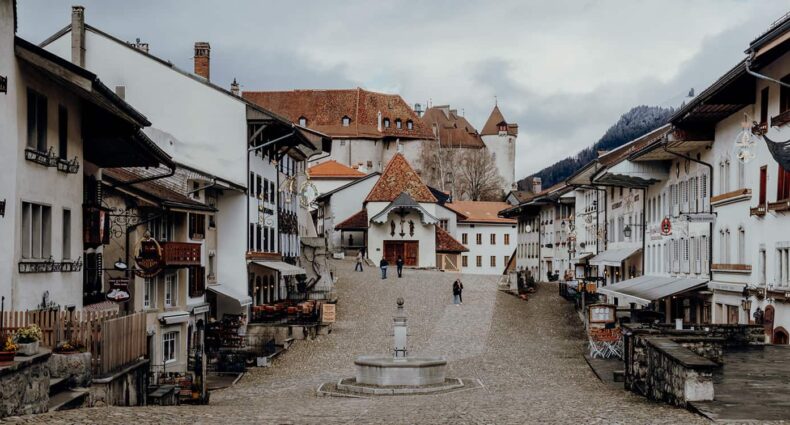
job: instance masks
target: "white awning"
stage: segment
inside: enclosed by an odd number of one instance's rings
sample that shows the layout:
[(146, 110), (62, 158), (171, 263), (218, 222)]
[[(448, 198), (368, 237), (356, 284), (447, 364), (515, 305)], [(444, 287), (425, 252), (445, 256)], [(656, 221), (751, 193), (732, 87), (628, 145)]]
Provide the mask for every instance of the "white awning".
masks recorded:
[(167, 325), (182, 323), (186, 323), (189, 319), (190, 313), (186, 311), (182, 311), (170, 311), (158, 314), (158, 320), (163, 323)]
[(301, 268), (284, 262), (276, 261), (253, 261), (254, 264), (267, 268), (278, 271), (282, 276), (289, 276), (302, 274), (306, 274), (305, 270)]
[(642, 250), (638, 247), (634, 247), (632, 248), (612, 249), (602, 252), (589, 260), (589, 264), (594, 265), (602, 265), (616, 267), (620, 267), (623, 261)]
[(207, 286), (207, 290), (226, 297), (231, 298), (239, 302), (241, 307), (245, 307), (252, 304), (252, 298), (247, 295), (242, 295), (232, 288), (226, 285), (217, 284)]
[(708, 281), (704, 279), (661, 276), (645, 275), (597, 289), (598, 293), (621, 299), (629, 303), (632, 302), (644, 306), (649, 304), (653, 301), (684, 292), (706, 286)]
[(593, 257), (595, 254), (591, 252), (581, 252), (574, 260), (575, 263), (580, 263)]

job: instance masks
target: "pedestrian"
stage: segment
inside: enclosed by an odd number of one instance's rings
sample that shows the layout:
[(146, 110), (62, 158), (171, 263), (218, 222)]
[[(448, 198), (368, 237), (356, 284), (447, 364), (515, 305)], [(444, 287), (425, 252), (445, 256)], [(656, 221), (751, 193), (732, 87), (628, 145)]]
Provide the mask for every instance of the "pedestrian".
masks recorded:
[(461, 287), (462, 287), (461, 283), (459, 279), (456, 279), (453, 283), (452, 289), (453, 293), (453, 303), (456, 305), (460, 305)]
[(380, 266), (382, 279), (386, 279), (387, 269), (389, 264), (386, 258), (382, 258), (380, 262)]
[(397, 260), (396, 261), (396, 266), (397, 270), (398, 278), (401, 278), (402, 277), (402, 273), (404, 262), (402, 256), (398, 256)]
[(463, 304), (462, 294), (464, 287), (459, 277), (457, 280), (459, 287), (459, 292), (458, 296), (459, 298), (460, 304)]
[(363, 252), (361, 249), (356, 256), (356, 260), (355, 271), (357, 271), (362, 272), (363, 270), (363, 265), (362, 267), (363, 259)]

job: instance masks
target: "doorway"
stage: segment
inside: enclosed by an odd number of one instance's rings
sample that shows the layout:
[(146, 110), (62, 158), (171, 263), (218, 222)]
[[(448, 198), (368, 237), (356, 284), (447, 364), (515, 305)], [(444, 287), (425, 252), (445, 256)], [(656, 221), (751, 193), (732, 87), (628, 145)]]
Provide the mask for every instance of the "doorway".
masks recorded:
[(419, 250), (418, 241), (384, 241), (384, 256), (391, 265), (395, 265), (396, 260), (400, 256), (402, 257), (406, 266), (418, 266)]

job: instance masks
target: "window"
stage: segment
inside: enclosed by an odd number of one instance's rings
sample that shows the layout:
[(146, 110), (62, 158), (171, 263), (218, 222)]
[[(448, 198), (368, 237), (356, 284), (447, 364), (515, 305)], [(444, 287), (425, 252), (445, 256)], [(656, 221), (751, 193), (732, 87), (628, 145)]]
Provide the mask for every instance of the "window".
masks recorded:
[(205, 215), (201, 214), (189, 213), (189, 227), (190, 239), (196, 240), (200, 240), (204, 239), (205, 233)]
[(384, 118), (383, 120), (383, 124), (384, 128), (390, 128), (390, 119), (388, 118)]
[(767, 170), (767, 166), (761, 166), (759, 172), (759, 198), (758, 202), (760, 206), (766, 206), (766, 202)]
[(490, 256), (490, 266), (492, 267), (496, 267), (496, 256)]
[(27, 147), (42, 152), (47, 152), (47, 98), (32, 89), (28, 89), (27, 92)]
[(504, 244), (506, 245), (510, 245), (510, 234), (505, 234), (504, 237)]
[(407, 120), (406, 126), (408, 130), (413, 130), (414, 125), (412, 120)]
[(779, 165), (778, 171), (777, 186), (777, 201), (781, 201), (785, 200), (790, 199), (790, 172), (784, 169)]
[[(780, 86), (780, 95), (779, 110), (780, 114), (790, 110), (790, 88), (785, 86)], [(782, 82), (787, 84), (790, 83), (790, 73), (781, 79)]]
[(788, 261), (790, 260), (790, 248), (785, 247), (783, 248), (778, 248), (776, 251), (777, 256), (776, 260), (777, 268), (777, 284), (783, 286), (787, 286), (790, 281), (788, 276), (790, 269), (788, 265)]
[(300, 117), (298, 120), (299, 125), (306, 128), (308, 120), (304, 117)]
[(770, 88), (766, 87), (761, 90), (760, 99), (761, 108), (760, 109), (760, 125), (767, 125), (768, 121), (768, 113), (769, 93), (769, 89)]
[(37, 259), (48, 259), (51, 255), (51, 208), (48, 206), (26, 202), (22, 202), (21, 242), (22, 250), (21, 254), (22, 258)]
[(259, 224), (258, 224), (254, 227), (256, 227), (256, 243), (255, 247), (257, 252), (261, 252), (263, 250), (262, 243), (262, 233), (263, 227)]
[(482, 256), (476, 256), (476, 266), (478, 267), (482, 267)]
[(462, 244), (467, 245), (468, 243), (468, 234), (466, 233), (462, 233)]
[(746, 264), (746, 251), (745, 245), (746, 247), (745, 236), (745, 231), (744, 227), (740, 227), (738, 231), (738, 264)]
[(71, 258), (71, 211), (67, 209), (63, 209), (62, 222), (62, 256), (63, 260)]
[(255, 174), (251, 172), (249, 173), (248, 192), (250, 197), (255, 197)]
[(343, 127), (349, 127), (351, 122), (351, 121), (350, 117), (346, 116), (343, 116), (341, 122)]
[(176, 361), (176, 351), (178, 335), (178, 332), (167, 332), (162, 335), (163, 347), (163, 363), (170, 363)]
[(255, 224), (250, 222), (249, 226), (248, 245), (248, 251), (253, 251), (254, 249)]
[[(189, 296), (194, 298), (202, 296), (205, 290), (206, 267), (189, 267), (188, 278)], [(213, 275), (213, 270), (214, 256), (210, 254), (208, 263), (209, 265), (209, 273)]]
[(492, 245), (496, 245), (496, 234), (494, 233), (493, 232), (490, 236), (490, 244)]
[(143, 309), (150, 309), (155, 308), (155, 283), (154, 278), (145, 278), (144, 284), (143, 303)]
[(164, 303), (165, 307), (172, 307), (177, 304), (177, 277), (175, 273), (171, 273), (164, 276), (164, 291), (165, 289), (164, 298)]
[(508, 255), (504, 256), (504, 261), (503, 265), (507, 267), (507, 264), (508, 266), (510, 260), (510, 256), (506, 256)]
[(401, 129), (402, 127), (402, 123), (401, 119), (396, 119), (395, 122), (396, 129)]
[(762, 247), (759, 252), (759, 265), (758, 263), (759, 270), (758, 283), (764, 285), (766, 282), (766, 274), (767, 269), (766, 262), (766, 250)]
[(478, 245), (482, 245), (482, 235), (481, 233), (477, 233), (476, 236), (476, 244)]
[(261, 199), (263, 199), (261, 197), (263, 193), (263, 180), (261, 176), (257, 174), (256, 179), (256, 198)]
[(743, 162), (739, 161), (737, 163), (737, 189), (744, 188), (745, 186), (745, 165)]
[(65, 160), (68, 158), (68, 112), (65, 106), (59, 104), (58, 113), (58, 143), (59, 151), (58, 149), (59, 158)]
[(464, 255), (462, 257), (462, 267), (468, 267), (468, 256)]
[(440, 219), (439, 224), (439, 225), (442, 229), (446, 231), (448, 228), (448, 224), (449, 220), (447, 219)]

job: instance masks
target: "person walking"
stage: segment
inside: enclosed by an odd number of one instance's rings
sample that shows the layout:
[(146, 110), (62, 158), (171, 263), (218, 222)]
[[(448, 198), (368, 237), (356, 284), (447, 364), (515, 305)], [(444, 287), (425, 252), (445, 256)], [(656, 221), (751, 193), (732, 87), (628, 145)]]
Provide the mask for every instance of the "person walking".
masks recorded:
[(456, 279), (453, 283), (452, 289), (453, 293), (453, 302), (455, 305), (459, 305), (460, 303), (461, 287), (462, 287), (461, 283), (459, 279)]
[(404, 262), (402, 256), (398, 256), (397, 260), (396, 261), (396, 266), (397, 270), (398, 278), (401, 278), (402, 277), (402, 273)]
[(462, 294), (464, 287), (459, 277), (457, 280), (459, 287), (459, 298), (460, 304), (463, 304)]
[(386, 279), (387, 269), (389, 264), (386, 258), (382, 258), (380, 262), (380, 266), (382, 279)]
[(355, 271), (363, 272), (363, 265), (362, 267), (363, 259), (363, 252), (361, 249), (356, 256), (356, 260)]

